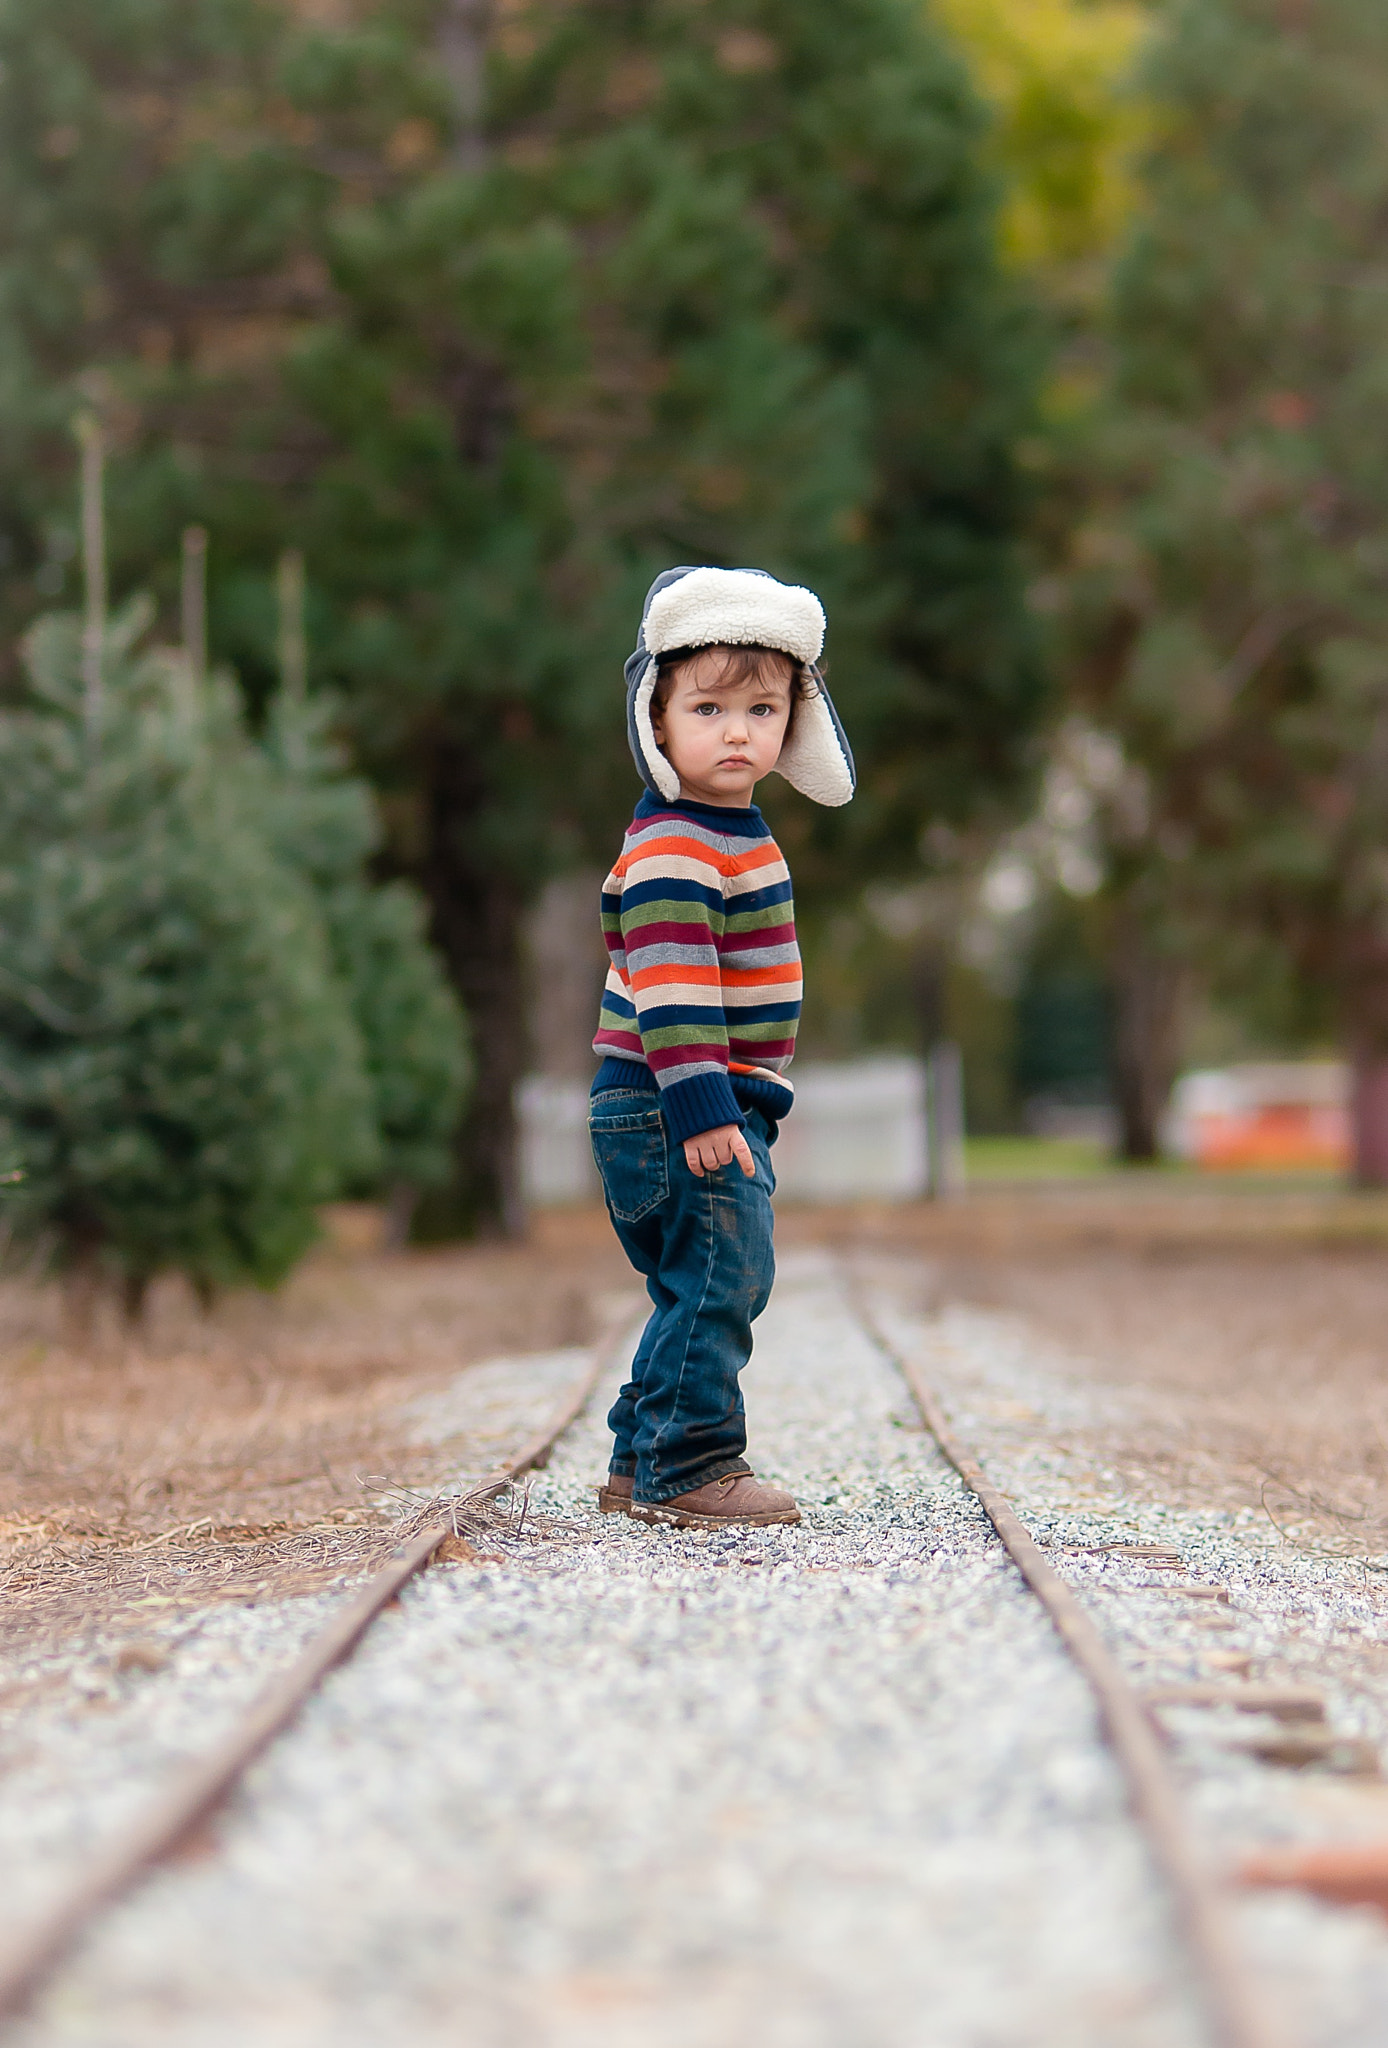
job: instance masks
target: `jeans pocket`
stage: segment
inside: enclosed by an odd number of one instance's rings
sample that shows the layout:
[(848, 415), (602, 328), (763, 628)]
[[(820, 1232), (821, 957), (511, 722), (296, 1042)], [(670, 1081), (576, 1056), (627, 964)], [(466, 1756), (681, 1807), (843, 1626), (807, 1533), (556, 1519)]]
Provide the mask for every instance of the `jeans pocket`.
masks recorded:
[(665, 1201), (669, 1192), (667, 1144), (662, 1112), (654, 1106), (646, 1110), (590, 1115), (589, 1129), (594, 1157), (613, 1216), (623, 1222), (635, 1222)]
[(776, 1179), (771, 1160), (770, 1148), (776, 1128), (758, 1108), (748, 1112), (748, 1121), (744, 1133), (757, 1168), (757, 1179), (773, 1195), (776, 1188)]

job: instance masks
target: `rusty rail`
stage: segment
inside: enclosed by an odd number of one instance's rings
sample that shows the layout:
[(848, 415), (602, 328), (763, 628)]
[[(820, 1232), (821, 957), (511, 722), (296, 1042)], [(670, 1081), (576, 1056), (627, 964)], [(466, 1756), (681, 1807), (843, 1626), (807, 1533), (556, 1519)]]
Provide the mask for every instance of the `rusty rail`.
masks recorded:
[[(182, 1843), (215, 1810), (256, 1757), (288, 1726), (325, 1676), (348, 1656), (373, 1621), (454, 1532), (450, 1519), (433, 1522), (398, 1547), (387, 1562), (353, 1595), (278, 1678), (271, 1682), (215, 1748), (181, 1768), (161, 1793), (104, 1849), (97, 1852), (79, 1877), (0, 1949), (0, 2018), (16, 2016), (97, 1914)], [(499, 1487), (546, 1463), (557, 1441), (580, 1416), (610, 1358), (615, 1340), (610, 1328), (549, 1419), (508, 1462), (465, 1490)]]
[(1153, 1858), (1166, 1879), (1187, 1948), (1199, 1970), (1205, 2005), (1221, 2048), (1285, 2048), (1285, 2037), (1265, 2006), (1242, 1955), (1223, 1891), (1200, 1855), (1185, 1818), (1181, 1796), (1154, 1723), (1076, 1595), (1051, 1566), (1007, 1499), (956, 1435), (918, 1362), (896, 1344), (873, 1310), (856, 1275), (850, 1274), (850, 1292), (856, 1312), (875, 1345), (904, 1378), (920, 1414), (943, 1454), (979, 1502), (1024, 1581), (1041, 1602), (1059, 1636), (1092, 1690), (1105, 1734), (1126, 1781), (1130, 1805), (1146, 1835)]

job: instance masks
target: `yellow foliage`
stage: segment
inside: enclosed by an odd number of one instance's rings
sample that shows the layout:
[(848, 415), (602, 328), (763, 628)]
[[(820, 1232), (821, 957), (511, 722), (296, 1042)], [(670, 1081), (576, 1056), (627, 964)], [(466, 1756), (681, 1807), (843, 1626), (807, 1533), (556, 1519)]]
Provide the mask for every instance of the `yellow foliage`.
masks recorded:
[(1050, 278), (1053, 289), (1072, 296), (1082, 275), (1111, 250), (1133, 202), (1128, 168), (1142, 133), (1142, 108), (1127, 84), (1150, 15), (1142, 0), (933, 0), (933, 16), (960, 43), (981, 92), (997, 112), (996, 156), (1009, 188), (1003, 219), (1004, 247), (1015, 262)]

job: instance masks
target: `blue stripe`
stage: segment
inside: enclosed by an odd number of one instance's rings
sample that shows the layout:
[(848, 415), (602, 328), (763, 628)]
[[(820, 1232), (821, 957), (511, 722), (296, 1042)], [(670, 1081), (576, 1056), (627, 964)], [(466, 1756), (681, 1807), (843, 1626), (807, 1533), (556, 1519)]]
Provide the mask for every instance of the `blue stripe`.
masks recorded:
[[(731, 1005), (725, 1013), (727, 1025), (730, 1035), (736, 1036), (739, 1027), (747, 1024), (765, 1022), (790, 1022), (798, 1019), (802, 1006), (797, 1000), (786, 1003), (759, 1005)], [(647, 1022), (651, 1013), (646, 1013)]]
[[(670, 1028), (724, 1025), (730, 1037), (737, 1038), (741, 1026), (759, 1023), (794, 1022), (800, 1014), (800, 1004), (786, 1003), (731, 1008), (727, 1011), (711, 1005), (704, 1009), (686, 1005), (668, 1005), (640, 1011), (640, 1024), (643, 1031)], [(691, 1059), (706, 1057), (711, 1050), (708, 1046), (691, 1042)], [(616, 1014), (616, 1003), (609, 997), (606, 1006)]]
[[(725, 1027), (726, 1019), (721, 1005), (709, 1005), (703, 1008), (681, 1004), (661, 1006), (655, 1009), (643, 1009), (639, 1015), (642, 1031), (666, 1028)], [(714, 1049), (705, 1044), (695, 1044), (691, 1041), (690, 1058), (696, 1060), (711, 1056)]]
[(725, 908), (730, 921), (741, 914), (792, 902), (793, 893), (791, 884), (788, 880), (782, 884), (773, 885), (761, 890), (733, 895), (725, 899)]
[(628, 886), (622, 898), (622, 913), (624, 920), (632, 910), (646, 903), (665, 900), (691, 903), (717, 915), (721, 921), (725, 903), (720, 890), (707, 888), (693, 881), (671, 878), (666, 878)]

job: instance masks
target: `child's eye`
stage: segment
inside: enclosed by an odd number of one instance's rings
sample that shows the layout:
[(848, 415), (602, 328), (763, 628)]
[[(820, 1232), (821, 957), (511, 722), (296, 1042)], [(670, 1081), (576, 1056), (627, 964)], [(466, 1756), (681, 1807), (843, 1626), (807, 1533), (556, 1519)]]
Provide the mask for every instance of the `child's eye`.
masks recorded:
[(698, 716), (710, 716), (715, 714), (719, 707), (713, 703), (706, 702), (698, 704), (695, 708)]

